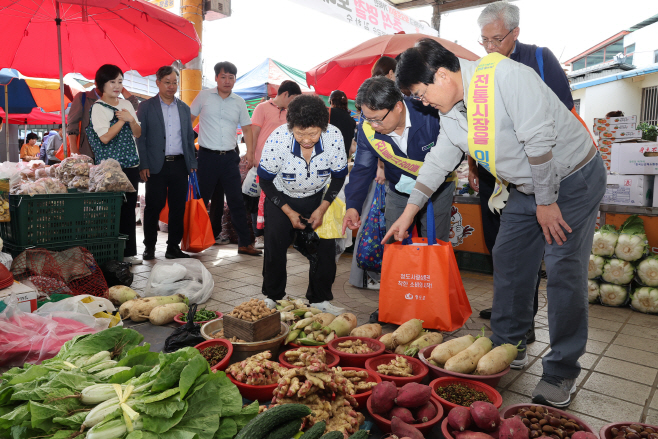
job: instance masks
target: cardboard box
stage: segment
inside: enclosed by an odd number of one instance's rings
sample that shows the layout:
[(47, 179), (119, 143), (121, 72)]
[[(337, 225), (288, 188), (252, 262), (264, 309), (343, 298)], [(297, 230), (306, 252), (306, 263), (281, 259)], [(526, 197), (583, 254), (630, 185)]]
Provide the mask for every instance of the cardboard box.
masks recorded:
[(624, 123), (622, 124), (614, 124), (598, 125), (594, 125), (593, 130), (597, 134), (604, 131), (611, 130), (636, 130), (636, 123)]
[(607, 176), (607, 185), (605, 194), (601, 202), (607, 204), (642, 206), (651, 206), (653, 194), (654, 176), (640, 175), (621, 175), (611, 174)]
[(615, 140), (634, 139), (640, 139), (642, 136), (642, 130), (607, 130), (599, 133), (601, 139)]
[(17, 295), (20, 310), (29, 313), (36, 311), (37, 307), (37, 292), (33, 289), (15, 280), (13, 285), (0, 291), (0, 301), (7, 303), (9, 297), (14, 293)]
[(608, 126), (611, 124), (634, 123), (637, 123), (637, 116), (635, 115), (633, 116), (618, 117), (598, 118), (594, 118), (594, 126)]
[(654, 175), (658, 174), (658, 142), (651, 142), (636, 140), (635, 141), (617, 142), (612, 144), (611, 160), (611, 171), (618, 174), (635, 175)]

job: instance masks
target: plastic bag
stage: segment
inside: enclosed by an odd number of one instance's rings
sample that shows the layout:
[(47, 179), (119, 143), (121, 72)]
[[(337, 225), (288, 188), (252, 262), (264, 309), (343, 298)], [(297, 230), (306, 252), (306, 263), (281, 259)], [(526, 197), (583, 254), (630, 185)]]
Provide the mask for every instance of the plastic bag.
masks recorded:
[(99, 165), (91, 167), (89, 173), (89, 192), (137, 192), (128, 178), (122, 170), (119, 162), (113, 159), (108, 159), (102, 161)]
[(88, 189), (89, 185), (89, 178), (88, 176), (76, 175), (68, 184), (68, 188), (75, 189)]
[(342, 225), (346, 210), (346, 205), (344, 201), (339, 198), (335, 198), (323, 216), (323, 223), (315, 230), (318, 236), (322, 239), (336, 239), (343, 238), (347, 235), (348, 231), (344, 234), (342, 232)]
[(201, 334), (201, 325), (197, 323), (194, 323), (194, 316), (197, 309), (197, 304), (192, 304), (188, 312), (186, 324), (174, 330), (172, 334), (165, 340), (164, 348), (164, 352), (167, 353), (173, 352), (185, 347), (192, 347), (205, 341), (205, 339)]
[(6, 301), (7, 307), (0, 315), (0, 365), (7, 367), (16, 366), (22, 366), (26, 363), (37, 364), (56, 355), (65, 342), (78, 335), (98, 332), (94, 328), (80, 322), (76, 319), (72, 319), (67, 316), (55, 314), (45, 317), (41, 315), (26, 313), (18, 309), (18, 299), (14, 293)]
[(257, 167), (253, 167), (248, 171), (246, 176), (242, 184), (242, 193), (251, 197), (260, 197), (261, 189), (259, 184), (257, 181)]
[(300, 217), (300, 221), (307, 227), (303, 230), (297, 230), (293, 246), (297, 250), (311, 262), (311, 265), (316, 264), (318, 259), (317, 254), (318, 246), (319, 248), (320, 239), (305, 218)]
[(70, 312), (83, 314), (88, 316), (92, 316), (99, 312), (113, 312), (117, 310), (110, 300), (104, 298), (91, 296), (92, 295), (78, 295), (55, 302), (47, 302), (38, 309), (38, 313), (64, 312)]
[[(13, 261), (13, 257), (10, 254), (2, 252), (1, 254), (0, 252), (0, 263), (4, 265), (7, 269), (11, 270), (11, 265)], [(0, 238), (0, 249), (2, 246), (2, 241)]]
[(142, 297), (157, 296), (167, 296), (179, 293), (185, 295), (189, 299), (190, 303), (204, 303), (211, 297), (214, 286), (214, 281), (212, 275), (198, 259), (178, 259), (174, 261), (162, 261), (157, 263), (152, 270)]
[(122, 285), (130, 287), (132, 284), (134, 279), (134, 275), (130, 270), (132, 264), (114, 260), (109, 260), (100, 267), (102, 271), (109, 288), (110, 287), (118, 285)]

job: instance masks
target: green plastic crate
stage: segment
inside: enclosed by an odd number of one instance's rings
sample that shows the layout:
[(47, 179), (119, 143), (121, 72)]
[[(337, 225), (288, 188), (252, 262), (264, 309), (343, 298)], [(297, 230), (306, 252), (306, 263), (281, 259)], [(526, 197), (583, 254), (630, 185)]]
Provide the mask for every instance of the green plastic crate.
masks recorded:
[(40, 246), (44, 244), (110, 237), (115, 238), (119, 236), (120, 212), (124, 197), (123, 192), (85, 193), (74, 193), (42, 195), (11, 195), (9, 202), (10, 206), (11, 222), (7, 223), (0, 223), (0, 235), (4, 241), (21, 247)]
[(127, 235), (119, 235), (119, 237), (72, 241), (64, 242), (52, 242), (36, 246), (19, 246), (9, 242), (4, 243), (3, 251), (8, 252), (15, 258), (24, 251), (30, 248), (43, 248), (50, 251), (62, 251), (70, 248), (79, 246), (87, 249), (93, 256), (99, 266), (110, 260), (115, 260), (122, 261), (127, 240)]
[(473, 252), (455, 251), (455, 255), (459, 269), (472, 271), (489, 274), (493, 274), (493, 266), (492, 257), (489, 255)]

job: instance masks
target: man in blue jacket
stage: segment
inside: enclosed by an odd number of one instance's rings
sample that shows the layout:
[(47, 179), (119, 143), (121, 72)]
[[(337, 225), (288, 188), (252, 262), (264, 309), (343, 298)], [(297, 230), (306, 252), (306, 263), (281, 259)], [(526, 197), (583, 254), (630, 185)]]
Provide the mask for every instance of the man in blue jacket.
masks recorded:
[[(518, 41), (520, 16), (519, 7), (504, 1), (499, 1), (490, 4), (483, 10), (478, 18), (478, 24), (481, 29), (481, 37), (479, 41), (488, 53), (497, 52), (513, 60), (532, 68), (565, 105), (567, 109), (573, 112), (574, 105), (568, 80), (559, 62), (553, 53), (547, 48), (522, 43)], [(495, 183), (495, 178), (481, 166), (477, 165), (473, 159), (469, 156), (469, 182), (474, 191), (479, 192), (481, 205), (483, 229), (486, 246), (491, 254), (500, 225), (500, 214), (492, 212), (488, 207), (488, 201), (494, 189)], [(538, 287), (541, 279), (538, 275), (535, 292), (535, 299), (533, 309), (535, 315), (538, 310)], [(534, 324), (526, 336), (528, 344), (535, 342)], [(511, 368), (523, 368), (527, 363), (527, 357), (513, 363)], [(480, 311), (480, 316), (484, 318), (491, 318), (491, 308)]]
[[(385, 77), (373, 77), (365, 81), (359, 88), (355, 104), (361, 111), (361, 119), (357, 127), (357, 151), (354, 166), (349, 176), (349, 181), (345, 188), (346, 205), (347, 209), (343, 223), (343, 234), (346, 228), (354, 230), (361, 226), (360, 214), (367, 215), (368, 212), (361, 212), (370, 185), (376, 176), (378, 159), (383, 160), (385, 167), (385, 173), (388, 183), (385, 207), (385, 220), (387, 226), (393, 224), (403, 212), (421, 166), (426, 155), (436, 143), (440, 128), (439, 117), (436, 109), (423, 106), (419, 101), (409, 97), (404, 97), (393, 81)], [(432, 197), (434, 211), (436, 235), (437, 239), (449, 241), (451, 210), (455, 182), (450, 179), (441, 185)], [(421, 235), (427, 236), (426, 206), (417, 214), (421, 224)], [(377, 314), (372, 314), (371, 321), (377, 319)]]

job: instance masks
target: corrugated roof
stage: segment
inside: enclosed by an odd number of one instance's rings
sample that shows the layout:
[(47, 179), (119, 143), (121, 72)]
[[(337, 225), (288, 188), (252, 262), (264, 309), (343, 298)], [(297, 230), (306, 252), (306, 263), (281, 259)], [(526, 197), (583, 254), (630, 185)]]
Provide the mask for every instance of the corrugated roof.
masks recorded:
[(646, 67), (625, 72), (611, 75), (571, 85), (571, 90), (576, 90), (593, 86), (616, 81), (621, 79), (625, 79), (637, 76), (640, 76), (649, 74), (658, 73), (658, 63)]

